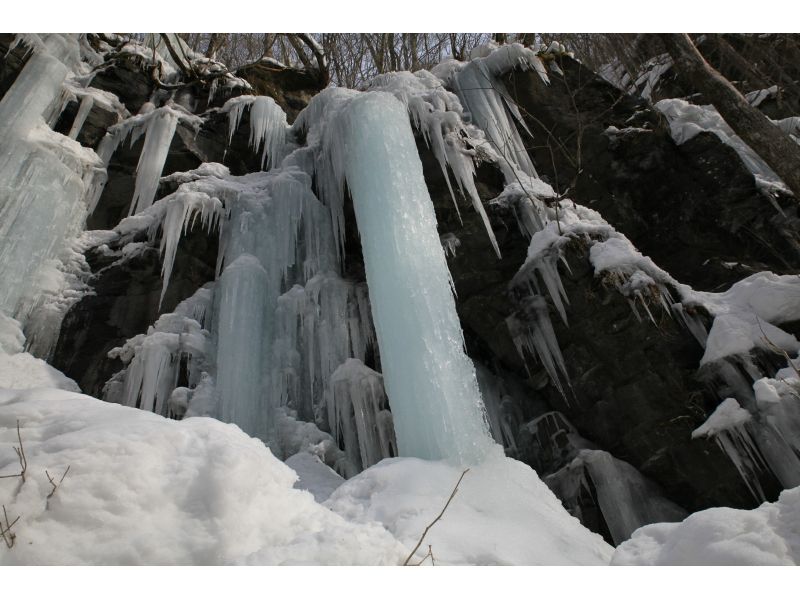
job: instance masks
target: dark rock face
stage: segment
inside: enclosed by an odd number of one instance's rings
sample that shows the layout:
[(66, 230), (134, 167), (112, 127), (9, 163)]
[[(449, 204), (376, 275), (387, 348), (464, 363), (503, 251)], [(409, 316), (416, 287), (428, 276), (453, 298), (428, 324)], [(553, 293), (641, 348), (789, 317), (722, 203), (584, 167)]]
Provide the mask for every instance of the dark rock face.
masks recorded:
[(273, 63), (261, 61), (240, 68), (235, 73), (253, 85), (255, 95), (267, 95), (273, 98), (281, 107), (286, 112), (289, 122), (293, 122), (297, 115), (308, 103), (313, 96), (325, 87), (317, 71), (280, 67)]
[[(662, 487), (666, 498), (691, 511), (720, 505), (749, 508), (758, 504), (732, 463), (713, 441), (691, 439), (691, 434), (721, 401), (697, 371), (703, 349), (682, 325), (658, 307), (651, 307), (658, 323), (640, 322), (617, 290), (595, 277), (585, 247), (575, 243), (566, 254), (570, 269), (559, 268), (569, 299), (567, 327), (550, 304), (550, 314), (571, 382), (567, 401), (549, 382), (546, 374), (530, 355), (526, 367), (513, 345), (505, 320), (518, 309), (507, 285), (525, 259), (528, 241), (520, 232), (514, 216), (496, 204), (485, 203), (503, 255), (497, 260), (476, 212), (461, 203), (463, 224), (458, 219), (437, 163), (422, 151), (425, 176), (436, 208), (441, 233), (454, 233), (461, 242), (455, 257), (447, 258), (457, 290), (457, 304), (470, 356), (524, 380), (529, 396), (517, 406), (529, 421), (552, 409), (563, 412), (579, 433), (594, 445), (631, 464)], [(679, 147), (673, 142), (661, 116), (640, 99), (623, 94), (568, 57), (558, 59), (565, 77), (551, 72), (551, 85), (545, 86), (535, 74), (515, 72), (506, 83), (512, 98), (518, 102), (534, 137), (531, 152), (540, 175), (561, 192), (594, 209), (675, 278), (702, 290), (721, 290), (755, 271), (798, 272), (796, 211), (786, 198), (777, 198), (787, 215), (779, 215), (758, 189), (736, 154), (711, 134), (703, 134)], [(546, 451), (522, 427), (516, 453), (543, 475), (564, 467), (569, 446)], [(485, 165), (478, 171), (478, 185), (484, 202), (498, 195), (503, 182), (494, 168)], [(590, 488), (581, 502), (585, 526), (607, 536), (607, 531)], [(766, 472), (759, 481), (772, 499), (781, 486)]]
[(14, 41), (15, 35), (7, 33), (0, 33), (0, 62), (0, 98), (2, 98), (14, 82), (17, 76), (24, 66), (29, 56), (29, 49), (23, 44), (19, 44), (11, 51), (11, 47)]
[[(512, 216), (493, 204), (487, 205), (503, 256), (497, 260), (478, 216), (468, 205), (462, 209), (463, 227), (459, 223), (437, 165), (426, 161), (425, 175), (433, 197), (441, 232), (454, 232), (461, 242), (455, 257), (448, 260), (457, 290), (457, 304), (470, 356), (488, 364), (493, 363), (525, 380), (530, 398), (518, 406), (527, 421), (540, 415), (542, 400), (549, 409), (563, 412), (586, 440), (631, 464), (661, 485), (670, 500), (690, 510), (720, 505), (751, 507), (755, 502), (732, 463), (713, 442), (691, 439), (691, 435), (720, 401), (695, 375), (703, 351), (695, 339), (675, 320), (651, 306), (659, 325), (638, 321), (624, 297), (595, 277), (585, 249), (576, 244), (567, 254), (570, 270), (559, 268), (569, 299), (567, 328), (551, 304), (550, 314), (567, 368), (572, 389), (566, 400), (548, 381), (547, 375), (532, 355), (526, 360), (528, 372), (513, 343), (505, 320), (517, 309), (507, 284), (524, 261), (528, 244)], [(541, 457), (540, 448), (523, 441), (519, 457), (546, 474), (564, 465), (555, 455), (550, 459)], [(495, 172), (479, 171), (484, 198), (499, 194)], [(762, 482), (776, 494), (780, 490), (773, 479)]]
[[(109, 127), (117, 123), (119, 117), (116, 111), (111, 110), (94, 103), (76, 138), (78, 142), (85, 146), (96, 148)], [(77, 101), (70, 101), (62, 112), (54, 128), (55, 131), (64, 135), (69, 135), (81, 103)]]
[(795, 271), (800, 261), (800, 227), (796, 204), (787, 198), (777, 198), (785, 215), (778, 213), (755, 185), (752, 175), (744, 168), (736, 153), (711, 134), (701, 134), (680, 146), (675, 145), (661, 116), (642, 100), (624, 94), (575, 61), (563, 55), (556, 59), (565, 76), (550, 72), (551, 85), (545, 85), (535, 74), (514, 72), (507, 80), (508, 92), (519, 105), (534, 138), (532, 156), (539, 172), (560, 192), (597, 211), (639, 249), (676, 278), (700, 290), (718, 290), (756, 271), (769, 270), (782, 274)]

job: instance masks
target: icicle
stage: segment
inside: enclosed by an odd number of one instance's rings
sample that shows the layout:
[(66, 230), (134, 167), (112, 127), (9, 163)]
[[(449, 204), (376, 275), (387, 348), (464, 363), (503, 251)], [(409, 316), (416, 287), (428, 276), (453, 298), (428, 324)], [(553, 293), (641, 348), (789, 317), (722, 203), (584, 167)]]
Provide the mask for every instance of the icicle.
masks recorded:
[(366, 286), (341, 279), (338, 275), (329, 272), (313, 276), (304, 287), (296, 285), (279, 298), (275, 312), (276, 330), (275, 334), (273, 383), (281, 404), (296, 410), (305, 417), (322, 419), (323, 391), (334, 370), (352, 356), (363, 362), (368, 352), (375, 344)]
[(270, 96), (238, 96), (227, 101), (220, 111), (229, 115), (229, 144), (238, 127), (245, 108), (249, 107), (250, 134), (249, 145), (257, 153), (263, 146), (261, 162), (262, 170), (266, 165), (269, 170), (278, 165), (285, 155), (285, 147), (289, 126), (284, 112)]
[(516, 451), (518, 430), (522, 422), (522, 416), (513, 399), (507, 394), (503, 379), (495, 376), (485, 367), (475, 362), (478, 383), (486, 410), (488, 423), (494, 440), (510, 451)]
[(84, 124), (86, 119), (90, 112), (94, 104), (94, 100), (92, 96), (87, 94), (81, 100), (79, 108), (68, 136), (72, 139), (77, 139)]
[(559, 371), (569, 386), (569, 380), (565, 365), (549, 315), (547, 303), (543, 297), (536, 295), (522, 299), (520, 310), (507, 318), (506, 322), (513, 342), (522, 360), (526, 361), (526, 354), (537, 356), (554, 384), (564, 398), (568, 400), (559, 375)]
[[(476, 141), (470, 138), (467, 127), (461, 118), (462, 108), (456, 97), (442, 88), (441, 81), (425, 70), (414, 73), (403, 72), (380, 75), (371, 81), (369, 89), (375, 91), (385, 91), (393, 94), (406, 105), (412, 124), (420, 131), (439, 164), (457, 212), (460, 214), (448, 172), (448, 165), (453, 174), (460, 192), (470, 199), (476, 212), (480, 215), (496, 255), (501, 257), (495, 236), (474, 182), (476, 152), (469, 144), (483, 143), (482, 138)], [(473, 129), (472, 134), (479, 134)]]
[(772, 470), (785, 488), (792, 488), (800, 484), (800, 381), (794, 365), (778, 373), (775, 379), (762, 378), (756, 381), (753, 386), (756, 398), (756, 407), (759, 418), (756, 427), (755, 437), (762, 454)]
[(217, 392), (220, 397), (217, 416), (224, 421), (236, 423), (247, 433), (266, 441), (270, 439), (272, 431), (271, 406), (262, 392), (261, 381), (261, 369), (263, 365), (264, 334), (267, 302), (265, 291), (267, 283), (267, 273), (255, 256), (243, 254), (225, 268), (219, 280), (219, 300), (217, 330)]
[(178, 384), (179, 375), (184, 364), (189, 385), (193, 389), (201, 380), (203, 372), (209, 365), (208, 332), (202, 328), (211, 298), (212, 285), (208, 284), (200, 289), (191, 297), (180, 303), (172, 313), (164, 314), (145, 333), (128, 340), (124, 345), (109, 352), (109, 358), (119, 358), (128, 366), (105, 385), (104, 395), (107, 400), (169, 416), (173, 394)]
[(440, 241), (444, 249), (446, 257), (448, 255), (454, 257), (456, 256), (456, 251), (458, 247), (460, 247), (461, 243), (457, 236), (452, 233), (447, 233), (440, 236)]
[(195, 221), (199, 219), (201, 227), (209, 233), (219, 227), (220, 221), (226, 214), (221, 201), (201, 191), (195, 191), (181, 187), (176, 193), (163, 200), (166, 205), (166, 212), (163, 218), (160, 251), (163, 259), (162, 274), (162, 289), (159, 302), (159, 307), (163, 301), (170, 279), (180, 237), (192, 228)]
[(152, 204), (156, 194), (161, 175), (178, 122), (178, 117), (176, 113), (170, 110), (164, 110), (152, 116), (147, 125), (144, 144), (136, 170), (137, 174), (133, 198), (130, 207), (129, 214), (135, 214), (147, 208)]
[(527, 128), (515, 104), (509, 99), (509, 95), (498, 75), (517, 66), (533, 65), (542, 79), (547, 82), (546, 73), (535, 67), (542, 64), (531, 50), (522, 49), (531, 55), (519, 54), (519, 48), (508, 47), (497, 51), (486, 57), (476, 57), (455, 74), (453, 81), (454, 88), (465, 109), (470, 115), (473, 122), (484, 131), (487, 139), (502, 158), (501, 166), (506, 174), (506, 183), (516, 182), (521, 172), (523, 180), (539, 178), (530, 159), (524, 143), (517, 130), (515, 121), (525, 128)]
[(691, 333), (702, 347), (705, 348), (707, 343), (708, 333), (702, 320), (693, 310), (689, 310), (681, 303), (676, 303), (672, 305), (673, 311), (679, 315), (681, 321)]
[(749, 412), (741, 407), (736, 399), (728, 398), (719, 405), (705, 423), (692, 432), (692, 438), (706, 437), (713, 438), (735, 466), (748, 488), (756, 499), (762, 502), (766, 500), (764, 493), (758, 480), (757, 473), (766, 467), (763, 458), (759, 452), (751, 433), (752, 416)]

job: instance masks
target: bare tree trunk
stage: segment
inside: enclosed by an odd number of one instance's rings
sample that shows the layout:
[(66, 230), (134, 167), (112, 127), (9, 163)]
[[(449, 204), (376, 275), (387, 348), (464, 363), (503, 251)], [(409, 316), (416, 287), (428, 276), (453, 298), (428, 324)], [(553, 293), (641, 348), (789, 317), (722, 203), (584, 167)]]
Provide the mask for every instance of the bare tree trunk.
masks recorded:
[(723, 61), (727, 61), (747, 78), (749, 82), (758, 88), (764, 89), (770, 86), (768, 82), (757, 71), (750, 63), (749, 61), (738, 52), (725, 40), (721, 34), (710, 34), (710, 36), (717, 46), (719, 53), (719, 63), (722, 68)]
[(208, 58), (213, 59), (216, 57), (216, 53), (224, 39), (224, 34), (218, 33), (212, 33), (209, 42), (205, 55)]
[(505, 33), (494, 33), (493, 36), (494, 41), (498, 44), (501, 45), (505, 44), (507, 40), (507, 34)]
[(277, 33), (265, 33), (263, 41), (263, 57), (273, 58), (273, 47), (277, 37)]
[(800, 146), (770, 121), (763, 113), (751, 106), (740, 92), (726, 79), (705, 61), (687, 34), (660, 34), (665, 46), (676, 64), (677, 76), (685, 79), (689, 87), (701, 92), (706, 100), (713, 104), (722, 117), (735, 133), (758, 154), (785, 183), (795, 196), (796, 199), (800, 199)]

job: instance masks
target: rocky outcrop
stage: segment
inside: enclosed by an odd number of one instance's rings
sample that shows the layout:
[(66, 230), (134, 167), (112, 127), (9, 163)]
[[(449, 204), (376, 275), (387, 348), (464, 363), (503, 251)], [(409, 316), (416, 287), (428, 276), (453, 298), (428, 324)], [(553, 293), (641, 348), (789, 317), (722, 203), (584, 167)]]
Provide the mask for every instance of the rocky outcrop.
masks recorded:
[(716, 290), (757, 271), (794, 272), (800, 262), (800, 223), (795, 202), (784, 196), (777, 199), (784, 213), (775, 210), (733, 150), (706, 132), (679, 146), (673, 142), (663, 117), (643, 99), (627, 95), (567, 56), (553, 57), (563, 75), (551, 68), (549, 86), (534, 74), (514, 72), (506, 83), (511, 98), (518, 103), (535, 140), (531, 151), (538, 170), (559, 192), (600, 212), (608, 222), (630, 239), (638, 249), (678, 279), (700, 290)]

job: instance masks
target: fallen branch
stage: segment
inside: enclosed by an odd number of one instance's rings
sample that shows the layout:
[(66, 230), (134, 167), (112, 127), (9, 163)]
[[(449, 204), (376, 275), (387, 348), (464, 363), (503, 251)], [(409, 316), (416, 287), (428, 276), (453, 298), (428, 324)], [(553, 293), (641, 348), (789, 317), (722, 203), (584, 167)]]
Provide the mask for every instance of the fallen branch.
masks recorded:
[(0, 520), (0, 534), (9, 549), (13, 548), (16, 536), (11, 530), (13, 526), (20, 519), (20, 515), (16, 517), (13, 522), (9, 523), (8, 517), (5, 505), (2, 506), (5, 524)]
[(18, 457), (21, 469), (20, 473), (0, 476), (0, 478), (9, 478), (20, 477), (24, 485), (25, 480), (25, 476), (27, 469), (27, 462), (21, 437), (19, 420), (17, 420), (17, 431), (19, 447), (13, 447)]
[(46, 469), (45, 471), (46, 475), (52, 487), (51, 491), (46, 497), (48, 501), (55, 493), (60, 486), (69, 471), (71, 466), (68, 466), (64, 473), (61, 477), (57, 484)]
[[(461, 474), (454, 488), (442, 510), (439, 514), (425, 529), (415, 547), (407, 557), (403, 563), (403, 566), (407, 566), (409, 562), (421, 545), (429, 530), (441, 519), (457, 492), (460, 484), (469, 469), (465, 469)], [(429, 544), (429, 554), (433, 560), (433, 558)], [(424, 560), (417, 564), (421, 564)]]
[(431, 560), (431, 565), (435, 567), (435, 561), (434, 556), (432, 552), (432, 546), (428, 544), (429, 548), (428, 552), (422, 560), (415, 564), (415, 566), (421, 566), (429, 557)]

